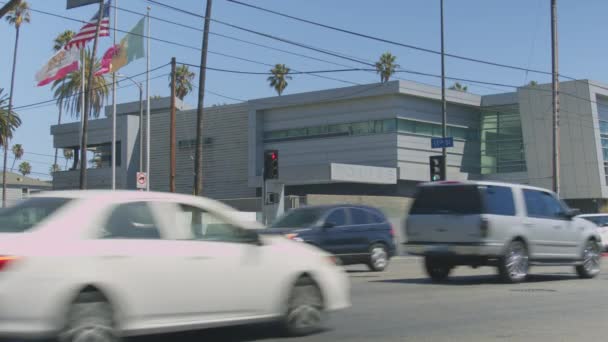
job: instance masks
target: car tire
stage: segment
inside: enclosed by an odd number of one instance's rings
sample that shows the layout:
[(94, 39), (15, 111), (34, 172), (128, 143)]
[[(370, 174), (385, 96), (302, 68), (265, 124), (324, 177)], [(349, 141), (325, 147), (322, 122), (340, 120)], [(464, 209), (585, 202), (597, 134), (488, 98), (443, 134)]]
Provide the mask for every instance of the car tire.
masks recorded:
[(424, 264), (425, 268), (427, 274), (433, 282), (440, 282), (445, 281), (448, 277), (453, 267), (446, 261), (439, 258), (431, 257), (427, 256), (424, 260)]
[(583, 264), (575, 267), (577, 273), (580, 278), (587, 279), (593, 278), (600, 273), (601, 247), (595, 240), (588, 240), (586, 243), (582, 253)]
[(377, 272), (381, 272), (385, 270), (388, 266), (389, 261), (389, 257), (388, 252), (385, 245), (380, 243), (372, 245), (369, 250), (370, 255), (369, 260), (367, 265), (371, 271)]
[(116, 328), (113, 311), (109, 302), (99, 292), (82, 292), (71, 305), (68, 311), (64, 327), (60, 332), (58, 338), (60, 342), (99, 341), (97, 342), (116, 342), (120, 341)]
[(282, 323), (285, 331), (288, 336), (303, 336), (312, 334), (320, 331), (324, 328), (327, 316), (324, 310), (323, 298), (320, 290), (317, 284), (310, 277), (304, 276), (299, 279), (291, 290), (287, 303), (287, 308), (285, 316)]
[(499, 259), (498, 272), (502, 280), (508, 283), (518, 283), (523, 281), (528, 277), (529, 267), (529, 256), (526, 244), (520, 240), (513, 240), (508, 245), (503, 256)]

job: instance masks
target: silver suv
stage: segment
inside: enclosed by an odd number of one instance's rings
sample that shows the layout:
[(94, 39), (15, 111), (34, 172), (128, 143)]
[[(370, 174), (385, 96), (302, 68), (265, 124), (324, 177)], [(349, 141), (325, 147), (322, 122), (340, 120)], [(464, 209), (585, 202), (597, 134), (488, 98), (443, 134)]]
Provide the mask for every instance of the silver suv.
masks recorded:
[(444, 281), (455, 266), (466, 265), (474, 267), (483, 266), (496, 266), (500, 275), (506, 282), (520, 282), (526, 278), (530, 265), (573, 265), (581, 278), (593, 278), (600, 272), (601, 239), (591, 222), (575, 217), (579, 212), (570, 208), (553, 193), (544, 189), (514, 184), (482, 182), (434, 182), (419, 186), (405, 225), (407, 251), (411, 254), (424, 256), (426, 271), (433, 281)]

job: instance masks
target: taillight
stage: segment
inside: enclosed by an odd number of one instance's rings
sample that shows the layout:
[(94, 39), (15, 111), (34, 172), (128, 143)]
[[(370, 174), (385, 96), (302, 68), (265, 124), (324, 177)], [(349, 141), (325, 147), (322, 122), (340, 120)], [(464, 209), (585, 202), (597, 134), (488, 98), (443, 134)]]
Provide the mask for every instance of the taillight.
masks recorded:
[(480, 233), (481, 237), (485, 238), (486, 237), (489, 235), (490, 225), (488, 220), (483, 218), (482, 218), (480, 222)]
[(8, 265), (17, 259), (17, 257), (13, 256), (0, 256), (0, 271), (4, 270)]

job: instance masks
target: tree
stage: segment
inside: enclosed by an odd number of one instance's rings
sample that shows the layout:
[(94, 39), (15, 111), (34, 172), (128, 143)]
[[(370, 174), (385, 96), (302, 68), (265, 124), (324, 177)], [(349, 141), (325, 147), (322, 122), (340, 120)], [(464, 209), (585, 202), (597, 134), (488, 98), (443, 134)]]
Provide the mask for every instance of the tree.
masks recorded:
[[(193, 87), (192, 81), (193, 81), (196, 75), (195, 73), (190, 71), (188, 65), (182, 65), (176, 68), (176, 90), (175, 90), (177, 98), (182, 100), (192, 91)], [(169, 81), (170, 79), (169, 87), (171, 87), (171, 82), (172, 78), (169, 74)]]
[[(56, 37), (53, 42), (53, 50), (56, 52), (60, 50), (72, 39), (76, 32), (69, 30), (65, 30)], [(61, 98), (58, 103), (58, 125), (62, 124), (61, 123), (63, 107), (63, 98)], [(54, 162), (53, 166), (57, 164), (58, 153), (58, 149), (55, 147)], [(65, 83), (65, 77), (62, 81), (62, 85)]]
[(70, 161), (74, 156), (74, 151), (71, 149), (63, 149), (63, 154), (66, 161), (65, 167), (66, 171), (68, 168), (69, 159)]
[(4, 6), (0, 8), (0, 18), (1, 18), (7, 13), (14, 9), (14, 7), (18, 5), (19, 4), (21, 0), (9, 0)]
[(538, 86), (538, 82), (534, 80), (532, 80), (526, 85), (529, 87), (533, 87)]
[[(62, 106), (67, 111), (71, 113), (73, 117), (79, 118), (81, 114), (81, 103), (84, 95), (82, 92), (82, 70), (78, 70), (71, 73), (62, 80), (58, 80), (53, 83), (52, 87), (56, 101), (58, 106)], [(95, 118), (99, 117), (109, 93), (110, 86), (103, 75), (93, 77), (91, 105), (92, 106), (90, 116)], [(92, 51), (88, 48), (85, 53), (85, 88), (88, 86), (86, 77), (92, 65)], [(100, 61), (96, 59), (94, 70), (100, 69)]]
[(11, 169), (11, 172), (13, 172), (15, 163), (16, 161), (21, 159), (22, 158), (24, 154), (24, 150), (22, 145), (20, 144), (14, 144), (12, 148), (12, 152), (14, 156), (14, 158)]
[(465, 85), (460, 84), (459, 82), (455, 82), (449, 89), (457, 91), (466, 92), (468, 91), (468, 87)]
[(379, 60), (375, 65), (377, 73), (380, 74), (382, 84), (388, 82), (390, 78), (395, 72), (399, 65), (395, 63), (397, 58), (389, 52), (385, 52), (380, 56)]
[(6, 177), (8, 153), (9, 140), (12, 133), (10, 133), (10, 123), (12, 121), (11, 115), (13, 111), (14, 89), (15, 76), (16, 72), (17, 55), (20, 30), (21, 26), (24, 22), (29, 23), (31, 19), (30, 15), (29, 4), (25, 1), (21, 1), (8, 12), (6, 16), (6, 19), (9, 24), (14, 26), (16, 31), (13, 58), (11, 80), (11, 86), (10, 90), (6, 122), (8, 123), (4, 128), (4, 139), (3, 143), (4, 147), (3, 182), (2, 201), (3, 207), (6, 207), (6, 189), (7, 181)]
[(51, 174), (57, 172), (61, 171), (61, 169), (59, 165), (55, 163), (55, 164), (52, 165), (49, 169), (49, 171)]
[(268, 77), (267, 81), (269, 82), (270, 87), (274, 88), (279, 96), (281, 96), (284, 90), (288, 85), (287, 80), (291, 80), (293, 78), (287, 74), (289, 74), (290, 70), (285, 64), (276, 64), (269, 72), (273, 75)]
[[(1, 147), (5, 146), (5, 142), (11, 139), (15, 130), (21, 125), (21, 121), (17, 113), (16, 114), (13, 110), (9, 116), (8, 113), (8, 99), (6, 95), (2, 95), (4, 89), (0, 88), (0, 145)], [(4, 132), (8, 132), (8, 140), (6, 137)]]
[(19, 166), (19, 172), (24, 176), (26, 176), (30, 174), (32, 169), (31, 165), (26, 161), (23, 161)]

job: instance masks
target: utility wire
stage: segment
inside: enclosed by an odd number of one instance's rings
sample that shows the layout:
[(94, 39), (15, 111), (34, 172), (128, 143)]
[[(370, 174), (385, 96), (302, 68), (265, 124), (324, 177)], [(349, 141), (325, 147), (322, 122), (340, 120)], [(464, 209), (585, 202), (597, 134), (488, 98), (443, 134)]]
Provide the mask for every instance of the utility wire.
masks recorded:
[[(233, 3), (269, 13), (285, 17), (294, 20), (340, 32), (382, 42), (407, 48), (438, 55), (441, 55), (441, 52), (435, 50), (398, 42), (386, 39), (352, 31), (324, 24), (301, 18), (250, 4), (235, 0), (226, 0)], [(552, 75), (551, 72), (533, 69), (517, 66), (505, 64), (452, 54), (446, 53), (444, 55), (451, 58), (489, 65), (498, 67), (511, 69), (548, 75)], [(572, 80), (576, 79), (564, 75), (560, 75), (561, 77)], [(148, 0), (150, 2), (156, 3), (156, 1)]]

